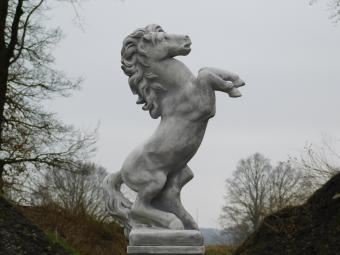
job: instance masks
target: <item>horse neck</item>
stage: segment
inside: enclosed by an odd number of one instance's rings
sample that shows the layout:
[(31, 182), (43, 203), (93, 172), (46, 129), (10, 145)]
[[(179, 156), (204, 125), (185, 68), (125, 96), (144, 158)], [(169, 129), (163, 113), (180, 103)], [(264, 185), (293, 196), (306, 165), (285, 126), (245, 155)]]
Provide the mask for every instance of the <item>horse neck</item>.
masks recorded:
[(173, 58), (168, 58), (170, 59), (167, 59), (155, 62), (150, 65), (151, 72), (157, 75), (160, 82), (164, 84), (164, 85), (175, 86), (175, 87), (180, 86), (185, 86), (186, 83), (190, 80), (194, 79), (194, 76), (185, 64), (178, 60)]
[(181, 95), (186, 94), (188, 84), (194, 80), (195, 76), (191, 72), (181, 61), (172, 58), (153, 63), (150, 67), (150, 71), (156, 75), (159, 83), (167, 89), (166, 95), (164, 98), (160, 98), (159, 104), (161, 113), (162, 122), (170, 118), (176, 117), (176, 113), (174, 105), (178, 104), (178, 99), (182, 97)]

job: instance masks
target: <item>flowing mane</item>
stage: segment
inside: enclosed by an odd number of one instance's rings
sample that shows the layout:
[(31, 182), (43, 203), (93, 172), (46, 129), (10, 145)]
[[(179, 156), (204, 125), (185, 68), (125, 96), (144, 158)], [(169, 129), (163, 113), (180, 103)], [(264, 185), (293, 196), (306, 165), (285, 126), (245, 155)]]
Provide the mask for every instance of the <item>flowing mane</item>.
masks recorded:
[(157, 102), (157, 90), (164, 90), (162, 86), (152, 81), (158, 77), (148, 70), (149, 66), (147, 62), (148, 57), (146, 52), (141, 47), (143, 40), (154, 45), (156, 44), (159, 39), (156, 32), (164, 32), (162, 28), (158, 25), (153, 24), (140, 29), (135, 30), (134, 32), (125, 38), (121, 52), (121, 57), (122, 69), (127, 76), (129, 76), (129, 80), (128, 80), (132, 93), (138, 95), (137, 104), (144, 104), (142, 109), (150, 112), (151, 117), (157, 119), (160, 115), (159, 106)]

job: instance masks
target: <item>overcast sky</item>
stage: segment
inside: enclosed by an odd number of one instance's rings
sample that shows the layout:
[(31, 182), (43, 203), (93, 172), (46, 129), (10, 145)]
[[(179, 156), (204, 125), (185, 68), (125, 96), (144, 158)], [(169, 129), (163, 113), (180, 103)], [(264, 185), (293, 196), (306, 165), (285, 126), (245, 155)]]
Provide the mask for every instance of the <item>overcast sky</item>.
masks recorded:
[(80, 12), (83, 20), (84, 32), (72, 23), (75, 12), (67, 5), (54, 9), (50, 23), (61, 27), (65, 35), (55, 52), (58, 68), (73, 76), (84, 76), (82, 90), (70, 98), (57, 100), (50, 106), (62, 120), (79, 128), (94, 128), (100, 121), (98, 149), (93, 161), (107, 168), (109, 172), (118, 171), (125, 158), (134, 147), (149, 137), (158, 125), (159, 120), (153, 120), (135, 104), (136, 99), (130, 91), (126, 77), (120, 68), (120, 55), (122, 40), (135, 29), (151, 23), (158, 23), (168, 32), (189, 35), (193, 43), (191, 55), (179, 58), (196, 74), (201, 67), (212, 66), (226, 69), (238, 73), (248, 84), (240, 89), (244, 97), (233, 99), (224, 94), (217, 94), (217, 114), (209, 123), (205, 137), (199, 151), (189, 164), (196, 176), (182, 191), (183, 204), (199, 221), (200, 227), (218, 227), (217, 221), (223, 202), (226, 178), (230, 177), (238, 161), (255, 152), (261, 152), (275, 163), (300, 154), (306, 142), (320, 142), (323, 135), (340, 138), (340, 99), (340, 24), (336, 27), (328, 18), (329, 14), (324, 1), (310, 7), (307, 0), (208, 0), (124, 0), (94, 0), (83, 3)]

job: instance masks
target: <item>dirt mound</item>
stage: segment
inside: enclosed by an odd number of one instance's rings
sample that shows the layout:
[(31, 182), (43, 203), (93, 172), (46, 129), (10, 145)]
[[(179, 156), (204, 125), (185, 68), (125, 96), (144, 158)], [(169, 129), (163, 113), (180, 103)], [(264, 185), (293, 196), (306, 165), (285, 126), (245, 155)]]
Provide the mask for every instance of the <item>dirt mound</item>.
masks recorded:
[(0, 255), (70, 255), (63, 248), (49, 240), (41, 230), (15, 209), (12, 205), (2, 198), (0, 196)]
[(88, 255), (126, 255), (126, 250), (127, 242), (124, 236), (122, 227), (113, 222), (100, 221), (84, 213), (80, 213), (76, 214), (62, 208), (56, 204), (51, 203), (42, 206), (30, 207), (25, 207), (18, 208), (26, 217), (36, 224), (41, 229), (48, 233), (52, 233), (60, 239), (75, 251), (75, 254)]
[(333, 255), (340, 254), (340, 173), (330, 180), (310, 197), (306, 203), (300, 206), (286, 208), (276, 213), (266, 217), (258, 230), (247, 239), (236, 251), (235, 255), (273, 255), (301, 255), (305, 254), (312, 255)]

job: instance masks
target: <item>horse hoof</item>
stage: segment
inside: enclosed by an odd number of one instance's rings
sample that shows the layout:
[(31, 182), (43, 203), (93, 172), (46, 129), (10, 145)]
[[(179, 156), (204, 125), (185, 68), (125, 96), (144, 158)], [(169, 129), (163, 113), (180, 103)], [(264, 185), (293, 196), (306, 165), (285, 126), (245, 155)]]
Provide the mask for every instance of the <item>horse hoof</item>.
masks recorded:
[(233, 98), (239, 97), (243, 96), (242, 95), (238, 89), (236, 88), (231, 89), (228, 93), (229, 95), (229, 96)]
[(241, 79), (240, 78), (238, 79), (237, 80), (233, 82), (234, 87), (237, 88), (245, 85), (245, 82)]
[(184, 230), (184, 226), (182, 222), (178, 219), (174, 219), (169, 225), (169, 228), (175, 230)]

